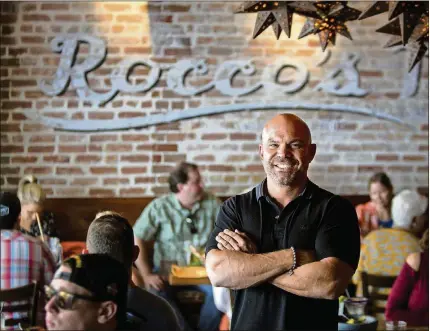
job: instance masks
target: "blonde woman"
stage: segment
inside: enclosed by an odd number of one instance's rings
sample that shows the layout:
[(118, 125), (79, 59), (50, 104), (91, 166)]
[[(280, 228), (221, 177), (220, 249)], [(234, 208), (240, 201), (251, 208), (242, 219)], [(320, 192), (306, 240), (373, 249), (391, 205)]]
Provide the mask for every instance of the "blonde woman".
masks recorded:
[[(44, 203), (46, 196), (36, 177), (32, 175), (27, 175), (20, 180), (17, 194), (21, 204), (20, 224), (20, 231), (25, 234), (43, 239), (49, 247), (57, 262), (60, 263), (61, 257), (61, 247), (55, 227), (52, 213), (44, 211)], [(37, 216), (39, 217), (40, 225), (37, 223)], [(40, 231), (41, 226), (43, 237)]]

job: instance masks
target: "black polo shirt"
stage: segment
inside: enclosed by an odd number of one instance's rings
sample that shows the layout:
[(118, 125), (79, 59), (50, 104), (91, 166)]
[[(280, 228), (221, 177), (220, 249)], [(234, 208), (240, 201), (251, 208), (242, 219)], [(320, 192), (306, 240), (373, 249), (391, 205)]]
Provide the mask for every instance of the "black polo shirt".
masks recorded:
[[(315, 250), (318, 261), (328, 257), (335, 257), (347, 263), (355, 270), (358, 263), (360, 252), (360, 237), (357, 216), (354, 208), (349, 201), (320, 188), (309, 180), (303, 193), (281, 210), (270, 198), (266, 192), (266, 179), (248, 193), (232, 197), (223, 203), (216, 220), (215, 227), (208, 241), (206, 252), (217, 248), (216, 235), (225, 229), (238, 230), (247, 233), (256, 244), (259, 254), (287, 248), (293, 246), (297, 249)], [(338, 300), (315, 299), (297, 296), (266, 282), (257, 286), (234, 291), (235, 299), (232, 321), (232, 330), (337, 330)]]

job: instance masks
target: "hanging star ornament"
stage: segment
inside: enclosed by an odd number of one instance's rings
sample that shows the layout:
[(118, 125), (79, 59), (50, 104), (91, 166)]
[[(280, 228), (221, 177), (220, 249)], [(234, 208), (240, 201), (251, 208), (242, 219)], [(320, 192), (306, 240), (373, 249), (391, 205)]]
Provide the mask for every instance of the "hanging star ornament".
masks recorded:
[(316, 9), (317, 18), (308, 17), (302, 29), (298, 38), (300, 39), (311, 34), (319, 34), (320, 44), (324, 52), (329, 42), (334, 46), (336, 41), (336, 36), (338, 33), (352, 40), (352, 38), (345, 22), (355, 20), (360, 16), (361, 11), (347, 6), (347, 1), (341, 1), (331, 2), (327, 1), (313, 3)]
[[(395, 2), (377, 1), (373, 3), (360, 15), (359, 20), (373, 16), (388, 11), (388, 17), (391, 21), (377, 30), (377, 32), (390, 33), (397, 35), (397, 29), (400, 28), (403, 45), (406, 45), (416, 26), (420, 24), (420, 20), (423, 15), (428, 15), (429, 7), (428, 1), (399, 1)], [(399, 17), (398, 21), (393, 19)]]
[(291, 36), (291, 28), (294, 13), (305, 13), (311, 10), (316, 10), (308, 7), (309, 3), (292, 1), (248, 1), (239, 5), (239, 6), (235, 13), (245, 13), (258, 12), (253, 34), (254, 39), (257, 37), (271, 25), (278, 40), (282, 31), (289, 37)]
[[(428, 49), (429, 27), (429, 19), (428, 15), (423, 15), (420, 19), (418, 24), (412, 32), (408, 43), (405, 47), (408, 53), (408, 57), (407, 59), (409, 72), (420, 62), (426, 53)], [(398, 29), (396, 34), (390, 38), (384, 47), (392, 47), (399, 46), (403, 44), (402, 32)]]

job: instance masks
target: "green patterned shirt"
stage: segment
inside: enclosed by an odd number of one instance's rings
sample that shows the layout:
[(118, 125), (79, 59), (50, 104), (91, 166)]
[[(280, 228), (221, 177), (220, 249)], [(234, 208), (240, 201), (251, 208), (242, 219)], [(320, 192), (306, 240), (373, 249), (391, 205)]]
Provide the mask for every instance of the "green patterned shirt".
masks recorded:
[[(204, 248), (211, 232), (212, 232), (221, 202), (216, 197), (206, 192), (204, 197), (201, 201), (196, 203), (191, 210), (183, 208), (173, 192), (169, 194), (158, 198), (151, 201), (143, 211), (133, 227), (135, 236), (145, 241), (155, 241), (153, 262), (156, 269), (160, 269), (161, 261), (177, 262), (180, 265), (188, 264), (190, 259), (189, 245), (192, 245), (198, 249)], [(192, 219), (197, 232), (192, 234), (190, 225), (185, 221), (188, 217)]]

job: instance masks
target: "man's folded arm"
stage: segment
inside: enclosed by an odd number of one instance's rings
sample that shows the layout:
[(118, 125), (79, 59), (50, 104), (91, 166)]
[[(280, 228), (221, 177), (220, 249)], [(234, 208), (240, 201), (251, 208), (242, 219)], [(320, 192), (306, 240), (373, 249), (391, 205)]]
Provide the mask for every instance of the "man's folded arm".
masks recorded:
[(351, 266), (337, 258), (329, 257), (316, 262), (310, 263), (297, 268), (292, 275), (285, 273), (276, 277), (270, 281), (272, 284), (284, 290), (297, 295), (306, 297), (326, 299), (336, 299), (344, 292), (348, 285), (355, 270)]
[(249, 254), (242, 252), (225, 250), (211, 249), (206, 256), (206, 267), (209, 278), (213, 286), (224, 287), (232, 289), (241, 289), (251, 287), (259, 284), (285, 272), (290, 269), (293, 263), (293, 256), (291, 250), (287, 249), (263, 254)]

